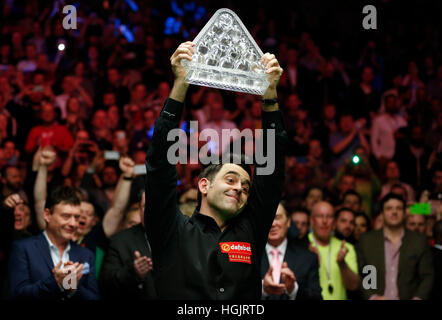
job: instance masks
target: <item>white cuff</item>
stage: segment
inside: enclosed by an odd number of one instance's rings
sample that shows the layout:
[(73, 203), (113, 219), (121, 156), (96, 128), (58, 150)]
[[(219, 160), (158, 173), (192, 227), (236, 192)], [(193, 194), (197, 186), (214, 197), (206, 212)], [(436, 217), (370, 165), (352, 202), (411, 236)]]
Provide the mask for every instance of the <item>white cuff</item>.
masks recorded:
[(298, 289), (299, 291), (299, 286), (296, 280), (295, 283), (293, 291), (290, 293), (289, 294), (286, 290), (286, 293), (289, 297), (290, 300), (295, 300), (297, 295)]

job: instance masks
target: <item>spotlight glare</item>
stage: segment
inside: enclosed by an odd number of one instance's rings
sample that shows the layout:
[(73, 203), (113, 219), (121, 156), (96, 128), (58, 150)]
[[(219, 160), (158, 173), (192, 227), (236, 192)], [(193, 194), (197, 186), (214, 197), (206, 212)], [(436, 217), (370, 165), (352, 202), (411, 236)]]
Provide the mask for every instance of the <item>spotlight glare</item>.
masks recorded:
[(355, 155), (354, 155), (352, 159), (352, 161), (354, 164), (358, 164), (360, 161), (360, 160), (359, 156)]

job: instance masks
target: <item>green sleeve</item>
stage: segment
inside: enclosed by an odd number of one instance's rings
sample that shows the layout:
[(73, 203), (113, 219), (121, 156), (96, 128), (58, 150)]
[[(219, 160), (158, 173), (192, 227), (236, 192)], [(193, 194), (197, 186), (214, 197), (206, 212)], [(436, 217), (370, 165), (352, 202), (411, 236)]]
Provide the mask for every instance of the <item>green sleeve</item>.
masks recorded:
[(95, 273), (96, 279), (100, 279), (99, 278), (100, 271), (104, 256), (104, 252), (101, 248), (97, 246), (96, 248), (95, 259)]
[(348, 243), (345, 244), (345, 245), (349, 251), (348, 252), (345, 258), (345, 261), (349, 268), (356, 274), (358, 274), (358, 268), (357, 257), (355, 249), (353, 245)]

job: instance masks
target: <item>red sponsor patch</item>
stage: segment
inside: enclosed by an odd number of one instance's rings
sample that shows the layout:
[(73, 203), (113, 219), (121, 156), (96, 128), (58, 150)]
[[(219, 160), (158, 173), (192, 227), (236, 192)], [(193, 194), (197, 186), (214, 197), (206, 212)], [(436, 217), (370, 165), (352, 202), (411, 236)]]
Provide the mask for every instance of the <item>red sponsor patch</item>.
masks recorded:
[(227, 253), (229, 258), (229, 261), (234, 262), (239, 262), (251, 264), (251, 258), (252, 252), (250, 243), (244, 242), (222, 242), (218, 244), (220, 244), (221, 252), (223, 253)]

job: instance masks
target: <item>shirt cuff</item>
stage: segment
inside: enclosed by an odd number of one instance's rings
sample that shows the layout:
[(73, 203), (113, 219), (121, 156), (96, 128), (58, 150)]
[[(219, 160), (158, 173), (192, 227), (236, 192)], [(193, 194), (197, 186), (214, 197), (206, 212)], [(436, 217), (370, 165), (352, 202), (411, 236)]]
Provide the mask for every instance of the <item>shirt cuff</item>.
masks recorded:
[(163, 108), (161, 112), (162, 117), (172, 121), (178, 122), (182, 119), (181, 118), (183, 111), (184, 103), (175, 100), (171, 98), (167, 98), (167, 99)]
[(264, 299), (268, 297), (268, 294), (264, 291), (263, 284), (264, 280), (262, 280), (262, 299)]
[(286, 293), (289, 297), (289, 300), (295, 300), (297, 295), (298, 289), (299, 291), (299, 286), (297, 282), (298, 281), (295, 281), (295, 285), (293, 291), (290, 293), (286, 291)]
[[(291, 293), (285, 292), (289, 297), (289, 300), (295, 300), (299, 289), (299, 286), (297, 282), (295, 280), (295, 285), (293, 291)], [(263, 287), (263, 279), (262, 282), (262, 299), (264, 299), (269, 296), (264, 290)]]

